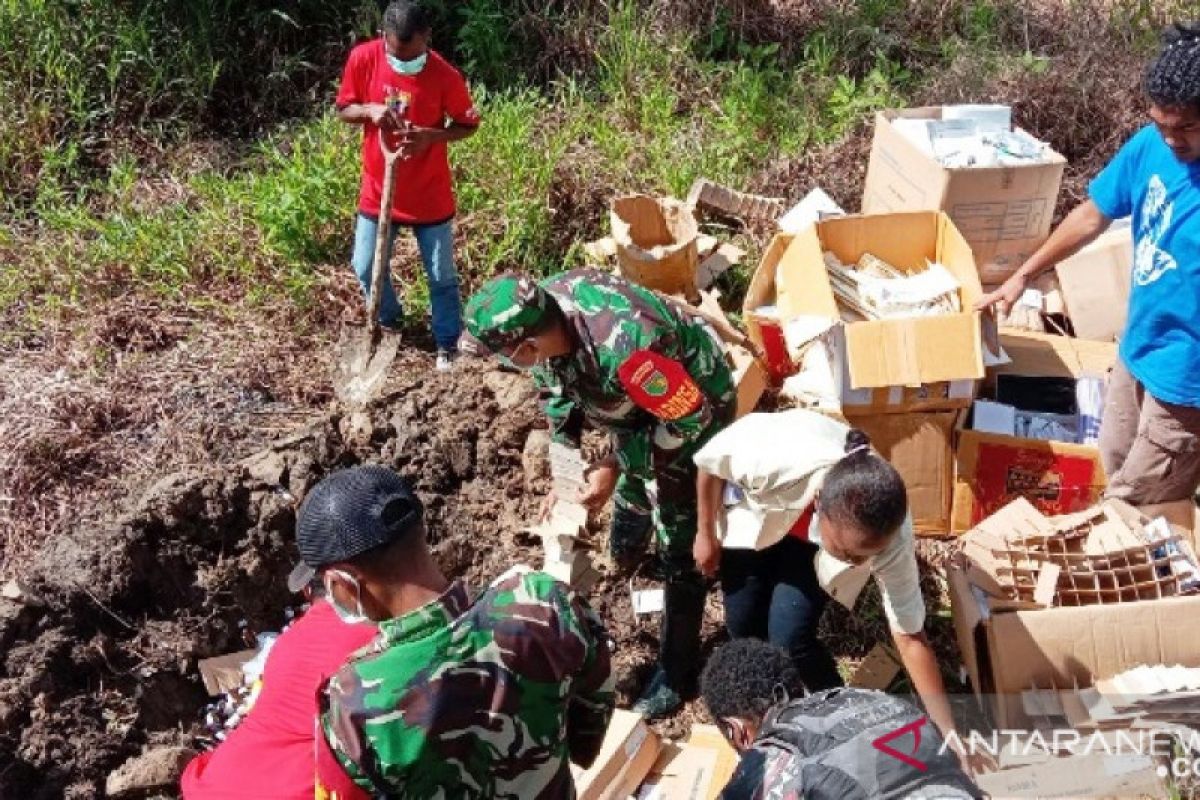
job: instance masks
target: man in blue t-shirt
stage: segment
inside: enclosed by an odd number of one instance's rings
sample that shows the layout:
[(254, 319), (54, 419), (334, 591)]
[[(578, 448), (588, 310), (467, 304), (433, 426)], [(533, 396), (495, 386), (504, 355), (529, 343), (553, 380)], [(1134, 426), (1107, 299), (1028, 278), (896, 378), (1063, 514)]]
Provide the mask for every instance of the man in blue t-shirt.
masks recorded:
[(1008, 282), (979, 301), (977, 308), (996, 306), (1005, 313), (1024, 291), (1030, 279), (1078, 251), (1105, 230), (1113, 219), (1131, 216), (1135, 252), (1127, 324), (1120, 343), (1120, 357), (1109, 378), (1099, 445), (1109, 480), (1107, 495), (1141, 506), (1191, 498), (1200, 482), (1200, 23), (1174, 25), (1164, 36), (1164, 47), (1145, 74), (1145, 89), (1150, 101), (1149, 115), (1152, 122), (1131, 138), (1089, 187), (1089, 199), (1073, 210)]

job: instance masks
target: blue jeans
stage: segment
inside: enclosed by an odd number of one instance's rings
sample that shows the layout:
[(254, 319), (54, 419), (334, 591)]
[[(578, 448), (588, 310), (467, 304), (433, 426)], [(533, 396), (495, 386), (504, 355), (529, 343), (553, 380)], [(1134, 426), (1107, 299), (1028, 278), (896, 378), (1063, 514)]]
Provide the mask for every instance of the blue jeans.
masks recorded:
[(833, 657), (817, 636), (818, 624), (828, 598), (817, 579), (815, 568), (816, 545), (789, 535), (774, 545), (759, 551), (746, 549), (723, 549), (719, 571), (724, 603), (727, 629), (733, 638), (756, 638), (766, 640), (789, 653), (806, 687), (811, 692), (843, 685)]
[[(455, 349), (462, 328), (459, 284), (452, 252), (453, 244), (452, 221), (434, 225), (417, 225), (411, 226), (417, 241), (429, 285), (433, 332), (436, 345), (439, 349)], [(369, 296), (378, 224), (360, 213), (357, 217), (352, 265), (364, 291), (364, 296)], [(379, 316), (382, 324), (395, 324), (400, 321), (403, 311), (394, 289), (389, 268), (385, 269)], [(393, 224), (386, 250), (386, 260), (389, 265), (398, 225)]]

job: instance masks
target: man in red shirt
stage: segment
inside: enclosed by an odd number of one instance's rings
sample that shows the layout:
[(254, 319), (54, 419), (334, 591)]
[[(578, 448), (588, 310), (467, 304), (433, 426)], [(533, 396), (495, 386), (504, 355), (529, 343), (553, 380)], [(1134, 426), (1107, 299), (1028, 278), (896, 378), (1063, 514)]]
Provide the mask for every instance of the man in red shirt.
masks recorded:
[[(312, 800), (316, 793), (315, 755), (318, 745), (316, 730), (319, 690), (353, 653), (373, 640), (378, 628), (373, 624), (348, 624), (341, 621), (329, 603), (318, 599), (310, 609), (278, 638), (269, 654), (263, 671), (261, 692), (243, 721), (217, 749), (199, 755), (189, 763), (180, 781), (184, 800)], [(364, 796), (347, 776), (342, 787), (325, 786), (326, 795), (352, 799)]]
[[(389, 146), (402, 148), (394, 169), (395, 191), (392, 210), (392, 223), (412, 227), (428, 279), (438, 369), (449, 369), (461, 330), (461, 301), (452, 250), (453, 238), (452, 221), (456, 211), (447, 151), (447, 143), (464, 139), (475, 133), (480, 120), (461, 74), (429, 46), (430, 26), (428, 14), (416, 1), (394, 0), (384, 12), (382, 37), (354, 47), (346, 64), (335, 104), (340, 120), (363, 126), (363, 168), (352, 264), (365, 292), (369, 291), (382, 190), (384, 160), (379, 141), (380, 131), (389, 139)], [(402, 311), (387, 268), (380, 303), (380, 324), (397, 329), (401, 323)], [(394, 233), (386, 248), (389, 262)]]

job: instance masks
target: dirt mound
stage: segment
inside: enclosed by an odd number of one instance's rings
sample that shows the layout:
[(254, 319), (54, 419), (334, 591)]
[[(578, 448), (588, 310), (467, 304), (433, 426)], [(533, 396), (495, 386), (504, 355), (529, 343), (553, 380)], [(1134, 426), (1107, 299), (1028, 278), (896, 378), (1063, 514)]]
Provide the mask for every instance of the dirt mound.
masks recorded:
[(241, 622), (260, 630), (279, 628), (283, 608), (291, 602), (282, 581), (295, 557), (292, 541), (296, 501), (327, 471), (365, 461), (390, 464), (413, 480), (427, 503), (435, 549), (446, 571), (477, 585), (512, 564), (512, 543), (532, 500), (526, 501), (520, 454), (538, 413), (524, 378), (468, 367), (450, 375), (429, 374), (422, 361), (405, 355), (399, 368), (407, 382), (367, 410), (356, 414), (333, 413), (257, 455), (230, 466), (174, 474), (149, 487), (130, 512), (108, 525), (85, 525), (47, 541), (31, 566), (26, 583), (46, 606), (0, 600), (0, 758), (0, 797), (98, 797), (105, 777), (146, 745), (185, 741), (205, 698), (194, 667), (197, 659), (241, 648)]

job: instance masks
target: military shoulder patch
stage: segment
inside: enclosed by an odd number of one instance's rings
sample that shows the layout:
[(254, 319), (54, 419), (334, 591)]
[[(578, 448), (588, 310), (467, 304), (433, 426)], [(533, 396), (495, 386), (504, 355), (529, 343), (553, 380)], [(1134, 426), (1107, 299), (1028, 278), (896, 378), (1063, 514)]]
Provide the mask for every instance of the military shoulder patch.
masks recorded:
[(647, 349), (641, 349), (630, 355), (618, 369), (618, 377), (632, 400), (640, 407), (662, 419), (675, 420), (691, 414), (700, 407), (703, 397), (701, 391), (684, 366), (676, 361)]

